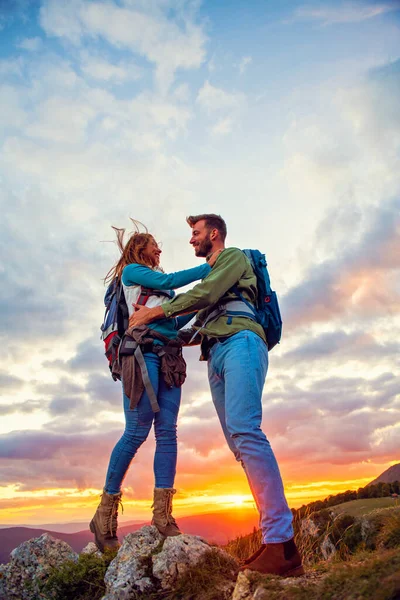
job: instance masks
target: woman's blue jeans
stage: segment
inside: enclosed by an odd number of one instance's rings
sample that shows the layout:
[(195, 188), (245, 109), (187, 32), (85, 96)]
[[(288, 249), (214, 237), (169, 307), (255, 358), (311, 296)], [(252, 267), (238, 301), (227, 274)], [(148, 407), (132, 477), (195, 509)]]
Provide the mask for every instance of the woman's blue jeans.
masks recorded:
[(167, 388), (160, 370), (160, 358), (155, 354), (147, 352), (144, 356), (150, 379), (158, 400), (160, 411), (156, 413), (152, 411), (149, 398), (146, 391), (144, 391), (138, 404), (133, 410), (129, 408), (130, 400), (123, 392), (123, 400), (126, 424), (124, 433), (114, 448), (111, 455), (104, 488), (107, 493), (115, 494), (120, 492), (122, 484), (131, 462), (139, 448), (147, 438), (154, 420), (156, 447), (154, 461), (155, 488), (172, 488), (174, 484), (177, 458), (177, 420), (181, 396), (181, 387)]
[(211, 347), (208, 363), (208, 374), (213, 401), (229, 447), (244, 469), (256, 504), (260, 514), (260, 525), (262, 530), (264, 543), (275, 543), (287, 541), (293, 537), (292, 515), (286, 500), (279, 468), (271, 446), (261, 429), (262, 413), (262, 392), (268, 368), (268, 352), (265, 342), (255, 333), (245, 330), (233, 335), (223, 342), (218, 342)]

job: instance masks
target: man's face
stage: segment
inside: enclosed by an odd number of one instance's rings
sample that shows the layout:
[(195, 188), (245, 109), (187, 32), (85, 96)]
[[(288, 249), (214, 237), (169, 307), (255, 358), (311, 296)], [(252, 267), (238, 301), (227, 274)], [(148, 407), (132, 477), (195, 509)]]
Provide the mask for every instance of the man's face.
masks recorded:
[(207, 229), (205, 220), (199, 220), (192, 228), (192, 236), (189, 243), (193, 246), (196, 256), (201, 257), (205, 257), (209, 255), (212, 250), (213, 245), (211, 239), (211, 232)]

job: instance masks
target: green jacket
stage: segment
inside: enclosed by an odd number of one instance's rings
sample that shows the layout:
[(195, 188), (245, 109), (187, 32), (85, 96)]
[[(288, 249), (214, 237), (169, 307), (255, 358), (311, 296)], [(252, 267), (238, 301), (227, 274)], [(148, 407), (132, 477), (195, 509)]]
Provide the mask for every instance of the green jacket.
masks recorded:
[[(249, 261), (240, 249), (234, 248), (226, 248), (221, 253), (211, 271), (206, 278), (189, 291), (179, 295), (162, 305), (166, 317), (171, 317), (192, 312), (198, 312), (192, 329), (182, 330), (179, 335), (187, 344), (195, 331), (201, 329), (201, 336), (214, 337), (220, 337), (229, 336), (243, 330), (253, 331), (266, 341), (265, 335), (262, 327), (250, 318), (242, 317), (233, 317), (229, 325), (227, 316), (221, 316), (202, 327), (208, 316), (216, 307), (230, 299), (237, 299), (236, 294), (230, 289), (235, 285), (245, 299), (254, 305), (257, 297), (257, 284), (255, 275)], [(199, 334), (196, 339), (196, 344), (202, 340)]]

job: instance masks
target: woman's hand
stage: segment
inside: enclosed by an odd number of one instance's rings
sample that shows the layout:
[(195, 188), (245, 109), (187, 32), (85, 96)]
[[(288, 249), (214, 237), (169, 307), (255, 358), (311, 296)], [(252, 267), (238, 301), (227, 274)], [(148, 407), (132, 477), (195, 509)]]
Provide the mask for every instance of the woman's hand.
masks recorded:
[(212, 268), (218, 257), (223, 250), (224, 249), (219, 249), (214, 252), (207, 258), (207, 262)]
[(135, 312), (131, 316), (129, 320), (129, 327), (136, 327), (141, 325), (145, 325), (157, 319), (165, 317), (163, 310), (160, 306), (152, 308), (137, 304), (131, 305), (135, 308)]

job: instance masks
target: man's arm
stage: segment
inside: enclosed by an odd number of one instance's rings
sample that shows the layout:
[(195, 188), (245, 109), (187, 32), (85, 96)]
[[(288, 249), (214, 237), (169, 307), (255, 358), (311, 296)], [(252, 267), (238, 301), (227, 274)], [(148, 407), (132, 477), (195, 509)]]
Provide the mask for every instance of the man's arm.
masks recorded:
[(139, 326), (137, 325), (145, 324), (164, 317), (172, 317), (181, 314), (186, 314), (190, 312), (196, 312), (216, 303), (230, 288), (236, 284), (243, 274), (247, 266), (245, 257), (241, 250), (234, 248), (229, 248), (222, 251), (210, 273), (204, 280), (186, 293), (177, 295), (174, 299), (158, 307), (144, 310), (139, 307), (131, 318), (130, 325)]

